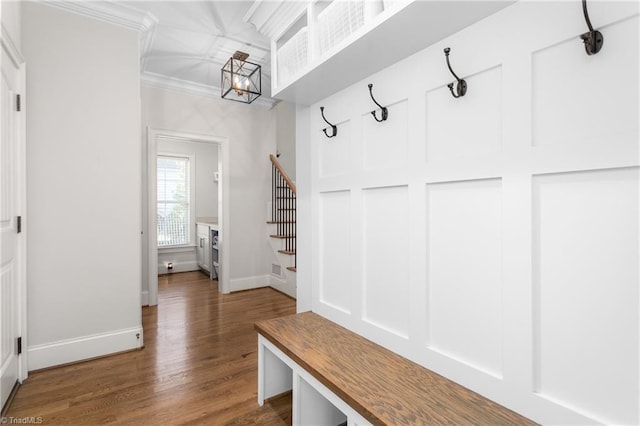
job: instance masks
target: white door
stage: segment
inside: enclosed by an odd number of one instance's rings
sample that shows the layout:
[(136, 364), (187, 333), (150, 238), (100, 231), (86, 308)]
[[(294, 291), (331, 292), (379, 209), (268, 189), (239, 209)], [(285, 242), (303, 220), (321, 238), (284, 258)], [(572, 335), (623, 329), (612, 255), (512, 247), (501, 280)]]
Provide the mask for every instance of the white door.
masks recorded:
[(21, 74), (21, 70), (11, 59), (3, 47), (2, 52), (2, 83), (0, 101), (1, 120), (0, 125), (1, 138), (0, 145), (0, 312), (0, 406), (4, 406), (12, 390), (19, 378), (18, 345), (19, 322), (21, 293), (20, 283), (21, 277), (21, 253), (19, 240), (23, 236), (18, 234), (19, 191), (20, 183), (19, 174), (21, 170), (19, 160), (21, 156), (19, 139), (21, 134), (17, 95)]

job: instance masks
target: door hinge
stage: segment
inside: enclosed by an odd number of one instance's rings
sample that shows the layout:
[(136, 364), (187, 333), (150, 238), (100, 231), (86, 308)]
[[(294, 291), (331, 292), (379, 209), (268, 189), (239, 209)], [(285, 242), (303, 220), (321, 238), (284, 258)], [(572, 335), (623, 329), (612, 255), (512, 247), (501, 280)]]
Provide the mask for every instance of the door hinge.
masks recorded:
[(16, 94), (16, 111), (20, 112), (21, 110), (21, 96), (20, 94)]
[(17, 353), (19, 356), (22, 352), (22, 337), (18, 337), (17, 340)]
[(17, 233), (21, 233), (22, 231), (22, 218), (21, 216), (17, 216)]

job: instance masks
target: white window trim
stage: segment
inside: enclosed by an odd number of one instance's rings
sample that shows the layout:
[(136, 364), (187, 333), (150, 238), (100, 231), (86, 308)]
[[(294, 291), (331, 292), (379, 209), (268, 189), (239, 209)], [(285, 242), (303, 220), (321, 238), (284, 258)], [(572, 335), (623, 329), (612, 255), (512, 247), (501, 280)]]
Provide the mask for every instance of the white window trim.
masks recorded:
[(178, 245), (174, 246), (168, 246), (158, 247), (158, 253), (167, 254), (182, 253), (195, 251), (196, 247), (196, 245), (184, 245), (176, 246)]
[[(189, 153), (173, 151), (163, 151), (156, 153), (156, 163), (158, 157), (168, 157), (187, 158), (189, 162), (189, 220), (188, 227), (189, 231), (188, 236), (188, 240), (186, 244), (174, 245), (158, 246), (158, 250), (195, 247), (196, 235), (196, 198), (196, 153)], [(156, 166), (156, 176), (157, 174), (157, 164)]]

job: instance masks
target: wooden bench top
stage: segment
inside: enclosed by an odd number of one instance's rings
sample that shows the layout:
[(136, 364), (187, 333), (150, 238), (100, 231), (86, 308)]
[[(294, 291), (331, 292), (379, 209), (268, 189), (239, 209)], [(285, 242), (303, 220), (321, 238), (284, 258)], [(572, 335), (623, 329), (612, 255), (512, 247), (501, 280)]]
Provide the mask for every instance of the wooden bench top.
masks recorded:
[(257, 322), (254, 327), (257, 331), (369, 421), (373, 424), (396, 425), (435, 424), (514, 425), (535, 424), (529, 420), (467, 389), (312, 312), (298, 314)]

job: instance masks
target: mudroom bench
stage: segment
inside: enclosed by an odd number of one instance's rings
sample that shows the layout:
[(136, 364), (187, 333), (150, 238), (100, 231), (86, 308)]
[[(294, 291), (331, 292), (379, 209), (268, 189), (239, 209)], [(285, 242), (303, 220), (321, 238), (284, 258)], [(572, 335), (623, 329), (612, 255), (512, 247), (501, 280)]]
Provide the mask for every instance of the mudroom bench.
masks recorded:
[(292, 425), (358, 425), (475, 424), (534, 424), (527, 419), (336, 324), (312, 312), (293, 315), (257, 322), (259, 367), (258, 386), (258, 403), (262, 406), (265, 400), (288, 391), (292, 390)]

